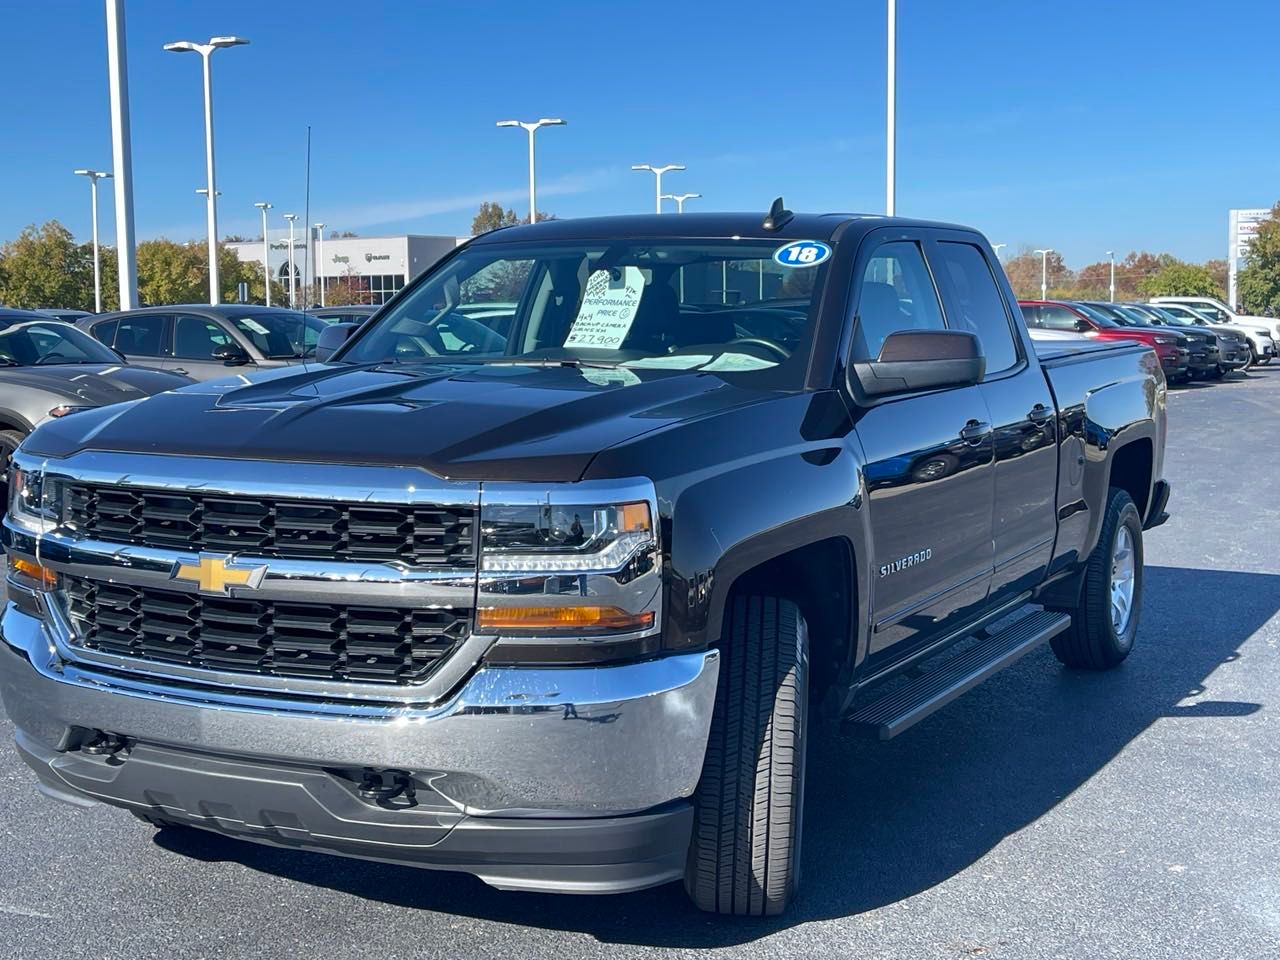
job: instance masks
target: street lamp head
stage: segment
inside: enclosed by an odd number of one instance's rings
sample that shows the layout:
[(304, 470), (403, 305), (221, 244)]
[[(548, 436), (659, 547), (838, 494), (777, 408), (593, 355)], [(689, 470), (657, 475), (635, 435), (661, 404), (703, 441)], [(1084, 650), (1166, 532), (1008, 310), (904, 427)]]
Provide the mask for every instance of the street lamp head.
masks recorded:
[(233, 36), (221, 36), (211, 38), (208, 45), (217, 48), (228, 47), (240, 45), (246, 45), (250, 43), (249, 39)]
[(112, 178), (112, 172), (97, 171), (90, 169), (77, 169), (73, 171), (74, 175), (79, 175), (89, 177), (94, 180), (99, 179)]
[(322, 222), (318, 222), (314, 224), (313, 223), (313, 227), (318, 230), (322, 230), (325, 228), (326, 224)]
[(542, 118), (537, 121), (537, 126), (556, 125), (566, 125), (567, 121), (559, 118)]
[(645, 164), (633, 164), (630, 169), (637, 171), (650, 171), (655, 169), (651, 165)]
[(264, 211), (273, 208), (272, 204), (268, 202), (255, 202), (254, 205), (257, 208)]
[(503, 120), (496, 123), (496, 127), (515, 127), (520, 125), (520, 122), (516, 120)]
[(1109, 257), (1114, 255), (1114, 251), (1109, 250), (1105, 252)]
[(199, 52), (200, 45), (194, 42), (188, 41), (180, 41), (164, 44), (163, 49), (170, 52)]
[(299, 217), (295, 214), (291, 213), (283, 214), (283, 218), (291, 222), (296, 221)]

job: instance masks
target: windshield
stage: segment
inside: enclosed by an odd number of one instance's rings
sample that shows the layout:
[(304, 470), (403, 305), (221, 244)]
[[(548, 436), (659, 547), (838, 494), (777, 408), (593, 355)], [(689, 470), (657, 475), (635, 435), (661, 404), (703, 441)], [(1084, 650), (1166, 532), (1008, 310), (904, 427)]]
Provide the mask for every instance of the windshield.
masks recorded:
[(319, 334), (327, 325), (323, 320), (300, 312), (274, 311), (275, 312), (232, 315), (227, 318), (265, 357), (273, 359), (288, 358), (301, 358), (313, 354)]
[(1112, 328), (1119, 326), (1115, 319), (1111, 316), (1109, 311), (1102, 310), (1089, 303), (1078, 302), (1072, 305), (1101, 326)]
[(1159, 323), (1164, 319), (1153, 309), (1144, 305), (1130, 304), (1125, 304), (1122, 309), (1143, 323)]
[(777, 240), (606, 240), (555, 243), (481, 244), (465, 249), (404, 295), (363, 332), (339, 358), (352, 363), (461, 361), (486, 363), (565, 364), (743, 372), (774, 370), (791, 382), (802, 382), (815, 313), (814, 306), (827, 266), (782, 266), (773, 256), (783, 245)]
[(92, 364), (106, 363), (119, 364), (124, 362), (116, 353), (87, 334), (61, 321), (49, 320), (4, 325), (4, 321), (0, 321), (0, 365), (17, 366), (32, 366), (46, 364)]
[(1181, 316), (1166, 308), (1150, 305), (1144, 305), (1143, 309), (1147, 312), (1153, 314), (1158, 317), (1160, 321), (1169, 325), (1178, 326), (1196, 326), (1195, 321), (1187, 317)]

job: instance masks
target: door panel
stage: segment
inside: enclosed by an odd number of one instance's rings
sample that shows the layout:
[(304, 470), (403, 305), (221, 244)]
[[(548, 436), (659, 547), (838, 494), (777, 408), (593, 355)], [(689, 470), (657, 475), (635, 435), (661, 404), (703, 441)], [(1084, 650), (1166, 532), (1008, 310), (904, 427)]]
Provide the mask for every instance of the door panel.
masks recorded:
[[(947, 632), (978, 612), (987, 597), (992, 568), (993, 451), (990, 418), (980, 389), (976, 386), (908, 396), (862, 405), (857, 413), (856, 433), (862, 448), (868, 517), (872, 541), (869, 663), (895, 659)], [(894, 238), (861, 252), (854, 273), (858, 285), (851, 353), (854, 360), (875, 359), (887, 334), (900, 330), (942, 329), (946, 326), (934, 281), (925, 262), (921, 238), (904, 239), (898, 230)]]
[[(871, 656), (899, 645), (893, 657), (936, 637), (976, 615), (987, 598), (992, 572), (993, 447), (986, 404), (978, 387), (942, 391), (883, 404), (865, 412), (856, 428), (865, 458), (864, 474), (873, 544)], [(961, 431), (978, 425), (979, 436), (963, 439)]]
[[(993, 266), (979, 244), (942, 238), (928, 247), (929, 260), (939, 280), (948, 327), (976, 333), (987, 358), (987, 371), (980, 388), (991, 416), (995, 455), (992, 539), (994, 568), (991, 590), (993, 604), (1040, 582), (1051, 558), (1056, 530), (1056, 490), (1058, 458), (1054, 400), (1036, 358), (1027, 356), (1023, 336), (1014, 326), (1015, 318), (997, 280)], [(1041, 323), (1052, 310), (1063, 309), (1043, 304), (1039, 309)]]

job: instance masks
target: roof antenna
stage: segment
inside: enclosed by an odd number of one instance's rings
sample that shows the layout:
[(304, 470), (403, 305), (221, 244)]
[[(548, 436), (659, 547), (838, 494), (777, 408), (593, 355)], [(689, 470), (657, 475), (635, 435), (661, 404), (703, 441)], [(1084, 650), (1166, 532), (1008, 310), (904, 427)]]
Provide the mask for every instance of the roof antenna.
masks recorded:
[(762, 224), (763, 229), (776, 232), (784, 226), (794, 217), (794, 213), (784, 207), (783, 199), (780, 195), (773, 202), (769, 211)]

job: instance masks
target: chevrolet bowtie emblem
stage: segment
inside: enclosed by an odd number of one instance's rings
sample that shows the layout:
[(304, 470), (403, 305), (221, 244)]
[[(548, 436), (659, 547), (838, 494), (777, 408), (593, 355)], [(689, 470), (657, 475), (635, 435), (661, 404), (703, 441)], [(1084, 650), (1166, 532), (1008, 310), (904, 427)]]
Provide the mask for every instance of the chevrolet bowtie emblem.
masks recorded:
[(255, 589), (259, 587), (267, 571), (266, 565), (239, 564), (222, 555), (201, 554), (197, 564), (179, 562), (171, 575), (171, 580), (197, 584), (200, 593), (230, 596), (230, 588), (239, 586)]

